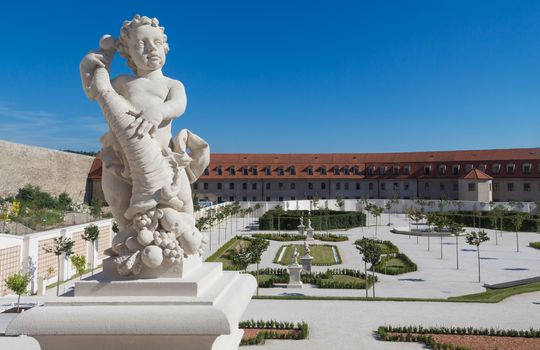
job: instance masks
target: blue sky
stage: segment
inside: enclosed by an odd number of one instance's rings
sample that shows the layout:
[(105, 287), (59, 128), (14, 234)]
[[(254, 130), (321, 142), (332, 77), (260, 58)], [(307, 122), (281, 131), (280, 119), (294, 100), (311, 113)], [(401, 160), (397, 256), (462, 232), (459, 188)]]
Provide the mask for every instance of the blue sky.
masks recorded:
[[(117, 36), (123, 21), (137, 13), (158, 18), (165, 27), (171, 49), (164, 70), (165, 74), (184, 83), (188, 96), (187, 112), (173, 123), (174, 132), (186, 127), (206, 139), (214, 152), (258, 152), (271, 153), (324, 152), (384, 152), (529, 147), (540, 147), (540, 1), (236, 1), (110, 1), (17, 1), (3, 4), (3, 33), (0, 60), (0, 139), (59, 149), (99, 150), (98, 138), (107, 128), (98, 106), (87, 100), (81, 88), (78, 71), (79, 60), (107, 33)], [(129, 72), (123, 59), (116, 57), (112, 75)]]

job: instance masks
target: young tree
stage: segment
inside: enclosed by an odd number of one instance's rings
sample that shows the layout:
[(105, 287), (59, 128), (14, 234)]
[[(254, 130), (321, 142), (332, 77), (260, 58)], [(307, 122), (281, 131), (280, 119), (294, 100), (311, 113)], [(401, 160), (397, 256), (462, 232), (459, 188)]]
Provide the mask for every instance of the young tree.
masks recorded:
[(76, 269), (80, 279), (82, 279), (82, 275), (83, 275), (86, 268), (86, 259), (84, 256), (78, 255), (75, 255), (71, 256), (70, 260), (72, 264), (75, 268)]
[(516, 212), (512, 213), (511, 220), (515, 230), (516, 242), (516, 251), (519, 252), (519, 231), (524, 221), (528, 216), (526, 213), (516, 211)]
[(61, 257), (63, 254), (66, 258), (73, 254), (72, 248), (73, 249), (74, 242), (69, 238), (61, 236), (61, 237), (54, 238), (53, 244), (50, 246), (44, 248), (45, 252), (55, 254), (57, 257), (57, 286), (56, 295), (59, 296), (60, 277), (60, 273), (61, 269), (60, 270)]
[(265, 239), (261, 238), (255, 238), (252, 242), (249, 248), (250, 250), (250, 263), (255, 263), (256, 265), (257, 292), (257, 297), (259, 294), (259, 271), (262, 255), (267, 249), (269, 245), (269, 241)]
[(475, 232), (471, 232), (466, 235), (466, 242), (471, 245), (477, 246), (478, 268), (478, 282), (481, 282), (480, 258), (480, 245), (484, 242), (489, 240), (489, 237), (485, 231), (481, 230), (482, 231)]
[(375, 218), (375, 233), (377, 236), (377, 232), (378, 220), (379, 218), (382, 214), (384, 210), (384, 208), (376, 205), (373, 205), (371, 209), (371, 212), (372, 214)]
[(19, 312), (20, 306), (20, 299), (21, 295), (26, 293), (30, 279), (30, 274), (16, 273), (8, 276), (5, 281), (6, 286), (16, 294), (18, 295), (17, 304), (17, 313)]
[(359, 251), (359, 252), (362, 256), (362, 260), (364, 261), (365, 283), (365, 290), (366, 298), (368, 298), (368, 275), (367, 271), (368, 255), (368, 250), (370, 250), (370, 245), (373, 244), (373, 241), (365, 237), (363, 237), (356, 246), (356, 247)]
[(436, 231), (439, 232), (440, 238), (440, 259), (443, 259), (443, 230), (449, 226), (449, 221), (447, 216), (440, 213), (433, 213), (433, 212), (428, 214), (428, 216), (430, 224), (434, 226)]
[(92, 247), (91, 252), (91, 273), (93, 276), (94, 268), (94, 264), (95, 256), (94, 258), (95, 246), (95, 242), (98, 238), (100, 233), (98, 226), (92, 224), (85, 227), (84, 232), (81, 236), (85, 241), (90, 242)]
[(454, 235), (455, 239), (456, 251), (456, 269), (459, 269), (459, 244), (458, 246), (459, 241), (458, 239), (461, 234), (466, 231), (465, 230), (463, 224), (456, 222), (452, 220), (449, 220), (448, 225), (448, 229), (451, 234)]
[[(380, 262), (382, 252), (380, 247), (374, 241), (370, 241), (373, 242), (366, 247), (368, 248), (364, 253), (364, 254), (367, 260), (371, 265), (372, 274), (373, 280), (373, 297), (375, 297), (375, 265)], [(367, 284), (366, 287), (367, 289)]]
[(95, 218), (100, 218), (102, 215), (102, 204), (100, 200), (96, 198), (93, 198), (91, 202), (90, 209), (90, 214)]

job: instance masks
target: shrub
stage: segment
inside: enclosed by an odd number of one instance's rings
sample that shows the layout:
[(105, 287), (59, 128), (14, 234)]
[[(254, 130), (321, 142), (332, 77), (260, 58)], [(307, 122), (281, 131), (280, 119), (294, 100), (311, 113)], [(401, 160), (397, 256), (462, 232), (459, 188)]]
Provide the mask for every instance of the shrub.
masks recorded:
[[(320, 230), (328, 228), (329, 229), (344, 229), (361, 226), (365, 226), (365, 214), (358, 212), (349, 212), (326, 210), (313, 210), (310, 217), (313, 228)], [(259, 218), (259, 230), (276, 230), (279, 220), (280, 230), (296, 230), (298, 225), (300, 225), (300, 217), (304, 216), (304, 224), (307, 224), (308, 215), (307, 211), (294, 210), (286, 211), (273, 209), (268, 211)], [(280, 216), (278, 220), (278, 213)]]
[[(417, 266), (408, 256), (403, 253), (397, 253), (395, 254), (390, 254), (383, 257), (379, 263), (373, 266), (372, 270), (376, 271), (374, 272), (390, 275), (397, 275), (410, 272), (417, 271)], [(398, 259), (402, 261), (404, 265), (403, 267), (387, 267), (388, 262), (393, 259)]]
[(540, 249), (540, 242), (531, 242), (530, 241), (529, 246), (536, 249)]

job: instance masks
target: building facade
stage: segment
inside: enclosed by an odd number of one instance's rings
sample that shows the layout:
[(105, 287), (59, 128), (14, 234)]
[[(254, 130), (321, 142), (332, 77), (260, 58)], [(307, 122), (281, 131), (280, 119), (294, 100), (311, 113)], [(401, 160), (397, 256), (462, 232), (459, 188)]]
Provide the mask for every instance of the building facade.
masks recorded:
[[(218, 202), (227, 201), (271, 201), (296, 200), (316, 198), (323, 199), (341, 198), (348, 199), (387, 199), (391, 198), (410, 199), (434, 199), (490, 201), (540, 201), (540, 148), (516, 149), (395, 153), (361, 154), (212, 154), (210, 166), (193, 186), (193, 191), (197, 198)], [(100, 166), (95, 164), (91, 179), (94, 189), (100, 188)]]

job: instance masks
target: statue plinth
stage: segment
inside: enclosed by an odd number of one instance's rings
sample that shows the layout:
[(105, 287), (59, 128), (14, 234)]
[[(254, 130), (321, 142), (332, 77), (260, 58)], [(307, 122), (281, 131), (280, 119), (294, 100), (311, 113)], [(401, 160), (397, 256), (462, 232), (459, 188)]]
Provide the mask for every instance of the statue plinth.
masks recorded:
[(116, 350), (120, 349), (141, 350), (153, 349), (158, 350), (182, 349), (197, 350), (236, 350), (244, 331), (238, 328), (239, 320), (256, 288), (256, 281), (252, 275), (229, 271), (222, 271), (222, 263), (204, 263), (199, 267), (183, 278), (165, 278), (129, 280), (112, 280), (102, 279), (100, 274), (96, 275), (96, 279), (78, 282), (75, 288), (75, 297), (62, 297), (21, 314), (7, 326), (6, 335), (29, 335), (39, 341), (42, 350), (95, 350)]
[(303, 256), (302, 256), (300, 260), (301, 260), (301, 264), (304, 271), (309, 272), (311, 272), (312, 268), (312, 266), (313, 256), (307, 254)]
[(109, 257), (103, 261), (103, 271), (104, 279), (117, 280), (132, 280), (154, 278), (162, 277), (171, 278), (183, 278), (195, 271), (202, 265), (202, 259), (200, 255), (190, 255), (189, 257), (185, 258), (180, 262), (169, 264), (165, 263), (155, 268), (145, 268), (137, 275), (133, 275), (123, 276), (119, 274), (113, 257)]
[(313, 241), (314, 239), (314, 229), (310, 226), (309, 226), (306, 231), (306, 241)]
[(298, 263), (294, 263), (288, 266), (289, 274), (289, 281), (287, 285), (287, 288), (302, 288), (303, 284), (301, 280), (302, 265), (301, 267)]
[(305, 225), (302, 224), (297, 226), (299, 234), (300, 235), (304, 236), (302, 235), (304, 235)]

